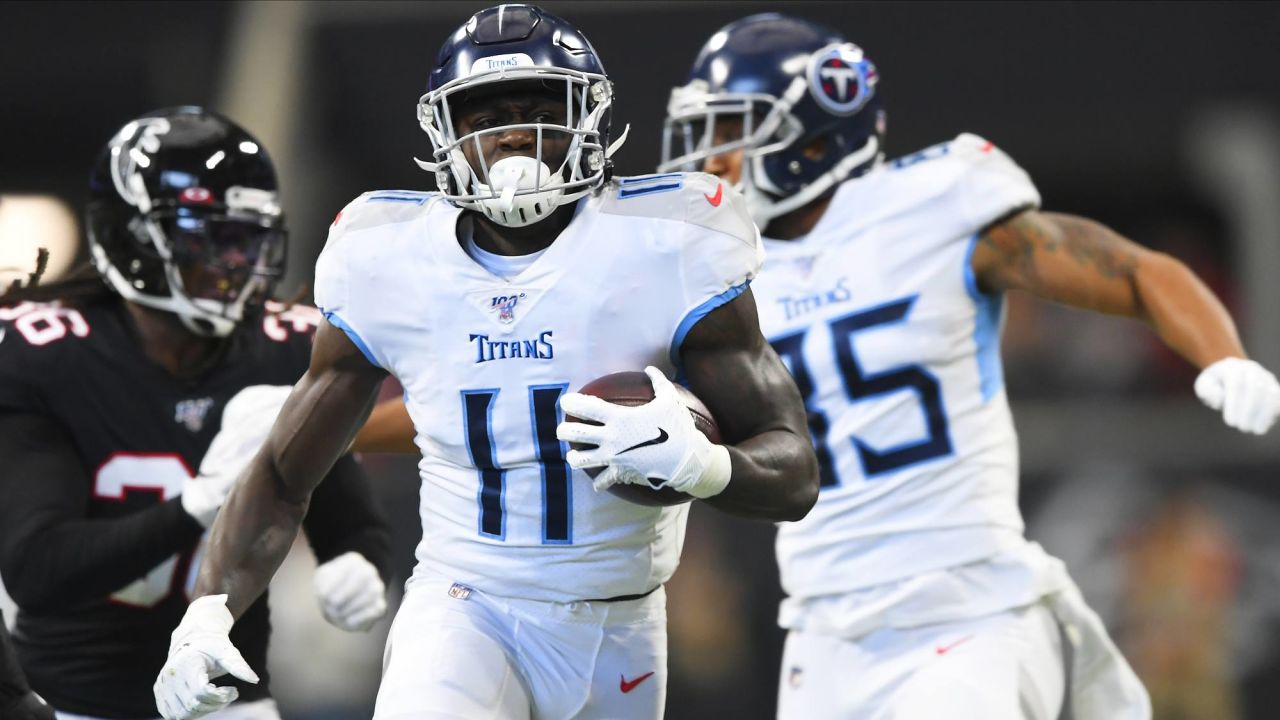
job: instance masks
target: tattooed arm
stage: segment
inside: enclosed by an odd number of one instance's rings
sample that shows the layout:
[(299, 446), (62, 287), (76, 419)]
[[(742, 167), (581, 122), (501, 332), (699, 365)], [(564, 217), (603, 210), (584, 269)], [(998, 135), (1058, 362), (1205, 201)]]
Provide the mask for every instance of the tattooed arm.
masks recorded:
[(1226, 357), (1246, 357), (1233, 321), (1218, 299), (1183, 263), (1167, 255), (1143, 248), (1095, 221), (1076, 216), (1025, 210), (987, 228), (981, 235), (972, 257), (973, 271), (981, 289), (988, 292), (1019, 288), (1052, 301), (1085, 309), (1139, 319), (1149, 324), (1165, 343), (1199, 369)]

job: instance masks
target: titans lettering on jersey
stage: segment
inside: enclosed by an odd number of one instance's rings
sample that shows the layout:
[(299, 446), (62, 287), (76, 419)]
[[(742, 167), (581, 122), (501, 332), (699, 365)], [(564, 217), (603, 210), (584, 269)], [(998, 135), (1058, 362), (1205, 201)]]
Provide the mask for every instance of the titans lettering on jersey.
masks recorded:
[(763, 330), (792, 373), (805, 400), (821, 468), (822, 493), (815, 509), (802, 521), (780, 526), (778, 550), (784, 588), (794, 599), (841, 593), (987, 557), (1023, 528), (1016, 502), (1017, 463), (1016, 440), (1004, 392), (998, 353), (1003, 298), (982, 294), (971, 275), (970, 256), (979, 230), (1015, 209), (1039, 205), (1039, 196), (1026, 174), (997, 148), (973, 135), (962, 136), (843, 183), (818, 224), (806, 238), (789, 242), (765, 240), (768, 259), (754, 287)]
[[(311, 333), (321, 319), (316, 309), (295, 307), (236, 334), (225, 361), (201, 378), (182, 380), (157, 370), (133, 337), (121, 302), (113, 299), (78, 309), (31, 302), (0, 310), (0, 410), (42, 414), (64, 427), (75, 447), (88, 487), (86, 519), (114, 519), (138, 514), (178, 495), (199, 464), (218, 430), (226, 402), (244, 387), (261, 384), (293, 384), (308, 366)], [(13, 635), (31, 685), (60, 711), (103, 717), (153, 718), (156, 713), (151, 684), (168, 651), (169, 634), (185, 612), (203, 544), (196, 530), (189, 547), (165, 559), (137, 579), (96, 600), (67, 607), (22, 608)], [(232, 640), (259, 673), (267, 669), (268, 609), (264, 598), (249, 608), (232, 629)], [(266, 697), (266, 676), (260, 685), (238, 684), (242, 699)]]
[(470, 334), (469, 339), (474, 345), (476, 353), (474, 362), (481, 363), (497, 360), (516, 359), (550, 360), (554, 358), (554, 349), (552, 341), (553, 332), (548, 330), (540, 333), (533, 339), (495, 340), (484, 334)]
[(571, 471), (563, 457), (568, 448), (555, 437), (560, 395), (604, 374), (656, 365), (673, 374), (684, 334), (706, 313), (741, 293), (761, 263), (760, 241), (739, 197), (709, 175), (674, 174), (622, 179), (580, 202), (574, 220), (536, 262), (509, 280), (492, 275), (468, 256), (456, 237), (461, 210), (432, 195), (376, 192), (363, 195), (345, 208), (316, 267), (316, 300), (332, 323), (344, 329), (371, 362), (392, 372), (402, 383), (424, 456), (420, 462), (423, 533), (414, 580), (431, 577), (518, 597), (566, 601), (646, 592), (667, 579), (676, 567), (688, 506), (650, 509), (594, 492), (584, 474)]
[(843, 276), (828, 287), (794, 295), (787, 295), (775, 298), (783, 313), (785, 321), (790, 321), (817, 310), (830, 305), (849, 302), (854, 299), (848, 286), (848, 278)]

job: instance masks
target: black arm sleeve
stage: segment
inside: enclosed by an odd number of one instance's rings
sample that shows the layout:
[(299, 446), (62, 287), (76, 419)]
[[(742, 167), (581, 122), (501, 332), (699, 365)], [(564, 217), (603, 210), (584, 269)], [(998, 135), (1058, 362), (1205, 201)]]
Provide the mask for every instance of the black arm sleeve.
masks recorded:
[[(29, 692), (29, 687), (20, 667), (1, 613), (0, 615), (0, 709), (6, 708), (24, 696)], [(9, 717), (1, 714), (0, 717)]]
[(0, 718), (7, 720), (56, 720), (53, 710), (32, 692), (27, 680), (20, 667), (1, 613), (0, 613)]
[(303, 523), (306, 534), (320, 564), (349, 551), (357, 551), (377, 568), (384, 582), (390, 582), (391, 546), (389, 522), (374, 496), (370, 481), (360, 464), (348, 453), (340, 458), (329, 473), (313, 493), (309, 508)]
[(0, 570), (8, 591), (20, 607), (47, 609), (72, 606), (101, 598), (138, 579), (172, 554), (191, 547), (205, 530), (183, 510), (177, 498), (122, 518), (86, 519), (91, 488), (73, 445), (60, 425), (47, 417), (26, 413), (0, 412), (0, 549)]
[(2, 614), (0, 614), (0, 718), (7, 720), (56, 720), (52, 709), (32, 692), (27, 681), (20, 668), (5, 625)]

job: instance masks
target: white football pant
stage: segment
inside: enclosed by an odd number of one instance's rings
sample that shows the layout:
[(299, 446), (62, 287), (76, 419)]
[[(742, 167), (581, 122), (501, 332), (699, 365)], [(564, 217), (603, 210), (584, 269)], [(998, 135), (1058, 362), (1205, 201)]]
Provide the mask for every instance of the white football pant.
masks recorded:
[(667, 662), (665, 592), (661, 588), (644, 598), (629, 601), (556, 603), (506, 598), (442, 581), (418, 580), (410, 586), (397, 613), (388, 638), (374, 720), (557, 720), (603, 718), (622, 720), (659, 720), (665, 704)]
[(939, 720), (1058, 720), (1063, 705), (1066, 683), (1062, 635), (1052, 612), (1041, 603), (975, 619), (903, 629), (883, 628), (854, 640), (794, 630), (787, 635), (781, 670), (778, 716), (781, 720)]

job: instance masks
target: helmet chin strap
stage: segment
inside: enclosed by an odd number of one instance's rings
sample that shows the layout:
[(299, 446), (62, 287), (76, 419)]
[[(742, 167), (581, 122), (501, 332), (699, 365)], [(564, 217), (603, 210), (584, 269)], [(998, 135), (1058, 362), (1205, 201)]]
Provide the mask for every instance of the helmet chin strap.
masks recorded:
[(614, 140), (610, 142), (605, 154), (606, 159), (610, 158), (621, 148), (628, 138), (630, 127), (629, 122), (624, 128), (621, 134)]
[(193, 316), (179, 311), (178, 316), (183, 325), (194, 334), (205, 337), (225, 337), (233, 331), (236, 324), (225, 321), (215, 322), (206, 316)]
[[(177, 314), (184, 326), (197, 335), (213, 337), (224, 337), (232, 333), (242, 315), (244, 301), (252, 290), (248, 285), (241, 291), (240, 296), (234, 303), (228, 303), (192, 298), (183, 293), (181, 276), (175, 268), (168, 266), (167, 272), (171, 298), (161, 300), (152, 306)], [(251, 286), (257, 281), (250, 281)]]

